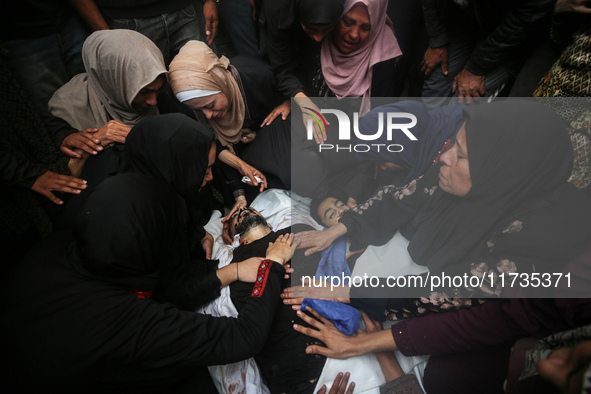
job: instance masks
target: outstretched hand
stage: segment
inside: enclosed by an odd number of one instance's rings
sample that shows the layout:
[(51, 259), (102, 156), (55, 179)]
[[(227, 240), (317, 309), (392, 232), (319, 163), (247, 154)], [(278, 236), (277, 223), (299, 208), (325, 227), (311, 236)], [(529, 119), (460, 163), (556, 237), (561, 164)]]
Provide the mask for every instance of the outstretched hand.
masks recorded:
[(315, 230), (298, 232), (295, 236), (298, 243), (298, 248), (309, 248), (303, 253), (307, 256), (324, 250), (330, 246), (338, 237), (347, 233), (346, 227), (341, 223), (338, 224), (323, 231)]
[(484, 87), (484, 83), (485, 77), (473, 74), (466, 69), (463, 69), (454, 79), (452, 86), (453, 93), (457, 93), (459, 103), (465, 103), (470, 106), (474, 102), (479, 103), (481, 97), (486, 95), (486, 91)]
[(207, 45), (211, 46), (217, 34), (218, 26), (219, 22), (218, 13), (218, 7), (216, 1), (205, 1), (203, 4), (203, 13), (206, 25), (205, 27), (206, 39)]
[(325, 318), (309, 307), (305, 309), (314, 316), (310, 316), (298, 310), (298, 316), (313, 328), (294, 325), (295, 330), (323, 342), (326, 346), (314, 345), (309, 346), (305, 349), (307, 354), (320, 354), (329, 357), (341, 359), (357, 356), (372, 352), (381, 352), (397, 350), (396, 344), (390, 330), (379, 330), (377, 325), (371, 321), (369, 317), (364, 313), (362, 314), (366, 327), (371, 327), (364, 331), (360, 329), (352, 336), (345, 335), (336, 328), (330, 319)]
[(326, 126), (317, 118), (320, 113), (320, 110), (312, 100), (303, 93), (299, 93), (295, 95), (294, 100), (301, 109), (304, 128), (307, 132), (309, 122), (311, 121), (313, 138), (317, 144), (323, 144), (327, 139), (327, 132), (326, 128), (330, 123), (326, 120)]
[(357, 348), (357, 338), (364, 333), (360, 329), (352, 336), (345, 335), (335, 327), (331, 320), (322, 316), (312, 308), (307, 305), (306, 310), (313, 315), (313, 317), (301, 311), (297, 311), (297, 315), (313, 328), (311, 328), (296, 324), (292, 327), (298, 332), (316, 339), (324, 343), (326, 347), (319, 345), (311, 345), (306, 348), (306, 354), (319, 354), (328, 357), (340, 359), (344, 359), (362, 354)]
[[(243, 176), (246, 176), (251, 180), (246, 183), (252, 186), (260, 186), (259, 192), (263, 192), (267, 186), (267, 180), (265, 175), (260, 171), (249, 164), (241, 160), (240, 165), (238, 169)], [(262, 181), (260, 182), (256, 180), (257, 176)]]
[[(352, 394), (355, 388), (355, 384), (353, 381), (347, 388), (348, 381), (350, 377), (350, 373), (348, 372), (344, 374), (341, 372), (337, 374), (334, 381), (328, 394)], [(326, 394), (327, 390), (326, 385), (323, 385), (317, 393), (318, 394)]]
[(230, 224), (232, 216), (236, 211), (242, 208), (247, 208), (247, 199), (243, 196), (237, 196), (233, 207), (227, 215), (220, 221), (223, 225), (222, 234), (222, 238), (225, 243), (229, 245), (233, 244), (233, 240), (230, 236)]
[(446, 47), (441, 47), (437, 48), (428, 48), (424, 55), (422, 63), (421, 70), (427, 77), (437, 66), (441, 65), (442, 71), (444, 75), (448, 76), (448, 52)]
[(125, 143), (126, 138), (129, 133), (131, 129), (131, 126), (125, 124), (114, 120), (111, 120), (101, 127), (94, 135), (100, 142), (103, 147), (115, 142), (120, 143)]
[(292, 234), (283, 234), (278, 237), (273, 243), (269, 243), (266, 253), (266, 259), (268, 259), (279, 263), (283, 265), (291, 259), (292, 255), (292, 250), (291, 246), (292, 240)]
[(334, 301), (347, 304), (351, 302), (349, 297), (350, 291), (350, 286), (335, 286), (325, 281), (322, 281), (313, 285), (309, 282), (309, 278), (306, 278), (300, 286), (294, 286), (284, 289), (280, 297), (282, 298), (285, 305), (291, 305), (293, 310), (299, 311), (304, 298), (310, 298)]
[(82, 131), (70, 134), (63, 140), (60, 149), (65, 155), (75, 158), (82, 158), (82, 154), (75, 150), (80, 150), (95, 155), (103, 149), (100, 139), (96, 137), (95, 133), (99, 130), (95, 128), (89, 128)]
[(269, 115), (264, 119), (260, 126), (261, 127), (265, 126), (269, 126), (278, 116), (281, 116), (282, 120), (286, 120), (291, 112), (291, 104), (289, 100), (285, 100), (285, 101), (273, 109)]
[(51, 171), (48, 171), (38, 177), (30, 189), (43, 195), (53, 202), (59, 205), (63, 204), (63, 201), (54, 195), (52, 191), (66, 192), (64, 193), (78, 194), (87, 187), (87, 181), (71, 176), (59, 174)]

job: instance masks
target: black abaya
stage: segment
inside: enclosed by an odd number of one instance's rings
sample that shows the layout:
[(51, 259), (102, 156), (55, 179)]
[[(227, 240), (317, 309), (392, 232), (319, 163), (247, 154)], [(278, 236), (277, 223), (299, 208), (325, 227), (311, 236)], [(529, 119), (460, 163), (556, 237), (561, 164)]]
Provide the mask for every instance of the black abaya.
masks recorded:
[(261, 264), (259, 275), (263, 283), (257, 296), (250, 296), (238, 318), (216, 318), (181, 309), (173, 304), (155, 301), (150, 296), (161, 275), (186, 262), (186, 244), (183, 240), (184, 205), (178, 195), (163, 182), (140, 174), (123, 174), (108, 179), (93, 193), (75, 226), (75, 236), (68, 232), (57, 233), (33, 251), (2, 287), (3, 312), (0, 321), (2, 348), (1, 357), (16, 393), (38, 390), (48, 393), (160, 392), (208, 392), (205, 366), (230, 363), (251, 357), (258, 353), (268, 334), (275, 310), (280, 302), (279, 295), (285, 270), (279, 264), (268, 261)]

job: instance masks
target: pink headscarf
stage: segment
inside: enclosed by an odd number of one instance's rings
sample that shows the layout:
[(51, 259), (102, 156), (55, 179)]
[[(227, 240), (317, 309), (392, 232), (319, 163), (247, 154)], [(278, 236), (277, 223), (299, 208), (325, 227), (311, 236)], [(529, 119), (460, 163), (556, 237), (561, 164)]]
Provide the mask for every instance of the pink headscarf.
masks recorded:
[(360, 117), (370, 110), (370, 102), (373, 67), (377, 63), (397, 57), (402, 54), (394, 34), (393, 25), (390, 19), (386, 14), (388, 0), (346, 0), (342, 16), (346, 14), (357, 3), (362, 3), (366, 5), (370, 19), (371, 29), (369, 37), (358, 50), (346, 55), (341, 53), (334, 44), (332, 38), (328, 37), (323, 40), (321, 50), (321, 61), (322, 71), (327, 84), (337, 97), (363, 97)]

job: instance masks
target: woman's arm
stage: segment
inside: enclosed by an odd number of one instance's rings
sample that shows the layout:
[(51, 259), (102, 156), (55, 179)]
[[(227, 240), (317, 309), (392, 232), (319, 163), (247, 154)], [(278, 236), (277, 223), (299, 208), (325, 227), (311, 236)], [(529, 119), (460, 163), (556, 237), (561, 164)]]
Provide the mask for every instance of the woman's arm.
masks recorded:
[[(239, 171), (241, 175), (249, 177), (251, 181), (247, 183), (253, 186), (260, 186), (260, 193), (267, 187), (267, 181), (265, 175), (261, 172), (244, 161), (239, 157), (228, 150), (222, 150), (218, 155), (218, 159), (224, 163), (230, 166)], [(260, 183), (256, 179), (257, 177), (262, 180)]]
[[(307, 348), (306, 353), (327, 355), (336, 358), (345, 358), (373, 352), (400, 350), (405, 356), (449, 354), (481, 349), (485, 347), (498, 345), (528, 336), (541, 337), (583, 324), (591, 309), (591, 303), (587, 300), (519, 299), (488, 301), (480, 306), (444, 313), (435, 313), (394, 324), (390, 329), (368, 334), (359, 332), (349, 337), (338, 331), (330, 321), (313, 312), (315, 319), (302, 313), (298, 315), (314, 328), (294, 326), (297, 331), (322, 341), (327, 346), (312, 345)], [(580, 318), (572, 320), (571, 315), (576, 310)]]
[[(272, 323), (279, 300), (279, 293), (281, 289), (285, 270), (280, 264), (266, 260), (260, 265), (257, 275), (257, 283), (240, 314), (237, 318), (221, 317), (214, 317), (180, 309), (171, 305), (155, 302), (147, 307), (142, 307), (138, 312), (137, 320), (142, 322), (141, 330), (135, 330), (134, 338), (126, 343), (133, 343), (133, 362), (144, 366), (157, 365), (159, 369), (169, 368), (174, 373), (178, 373), (179, 368), (193, 368), (201, 366), (216, 365), (231, 363), (252, 357), (258, 353), (264, 345)], [(121, 347), (125, 357), (130, 357), (129, 347)]]
[(382, 245), (389, 241), (401, 227), (411, 222), (419, 211), (426, 205), (437, 186), (439, 166), (429, 170), (422, 178), (413, 181), (403, 187), (387, 186), (382, 189), (373, 197), (356, 207), (345, 212), (337, 225), (323, 231), (309, 231), (296, 234), (299, 248), (309, 248), (306, 252), (307, 255), (324, 250), (337, 238), (348, 233), (351, 241), (351, 250), (359, 250), (369, 245)]
[(308, 248), (305, 253), (305, 256), (309, 256), (314, 253), (324, 250), (330, 246), (334, 240), (343, 235), (347, 234), (348, 230), (344, 224), (340, 223), (331, 227), (326, 230), (313, 230), (300, 232), (296, 234), (296, 240), (297, 248)]
[(421, 177), (412, 181), (403, 187), (397, 187), (393, 185), (386, 186), (365, 202), (358, 201), (358, 206), (345, 212), (339, 222), (346, 226), (351, 242), (351, 250), (358, 250), (368, 245), (382, 245), (389, 241), (400, 228), (412, 222), (418, 212), (422, 210), (430, 200), (432, 195), (438, 187), (438, 176), (439, 166), (433, 166)]
[(390, 330), (382, 330), (375, 332), (367, 333), (360, 330), (352, 336), (348, 336), (339, 331), (330, 320), (323, 317), (311, 308), (305, 307), (314, 317), (312, 317), (300, 311), (297, 312), (298, 316), (313, 328), (304, 327), (300, 325), (294, 325), (294, 329), (301, 333), (317, 339), (324, 343), (327, 346), (313, 345), (306, 347), (306, 354), (319, 354), (329, 357), (340, 359), (344, 359), (373, 352), (393, 351), (398, 349)]

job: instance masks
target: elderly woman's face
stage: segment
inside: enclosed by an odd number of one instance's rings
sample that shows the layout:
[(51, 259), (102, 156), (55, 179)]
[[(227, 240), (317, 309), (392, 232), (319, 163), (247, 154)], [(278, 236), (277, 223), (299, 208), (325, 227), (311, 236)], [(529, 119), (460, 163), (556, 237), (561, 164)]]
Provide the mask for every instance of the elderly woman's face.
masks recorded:
[(447, 151), (440, 157), (444, 165), (440, 168), (439, 177), (439, 186), (445, 191), (450, 194), (462, 197), (466, 195), (471, 188), (472, 184), (470, 173), (466, 140), (465, 122), (457, 133), (455, 145)]
[(209, 96), (196, 98), (185, 101), (184, 104), (188, 106), (190, 109), (202, 111), (204, 115), (207, 119), (218, 118), (224, 117), (227, 113), (229, 109), (229, 102), (226, 95), (222, 92)]
[(335, 45), (340, 52), (344, 54), (348, 54), (358, 50), (369, 37), (371, 30), (371, 23), (367, 8), (365, 4), (359, 2), (354, 5), (339, 21), (336, 28), (333, 30), (332, 37)]

